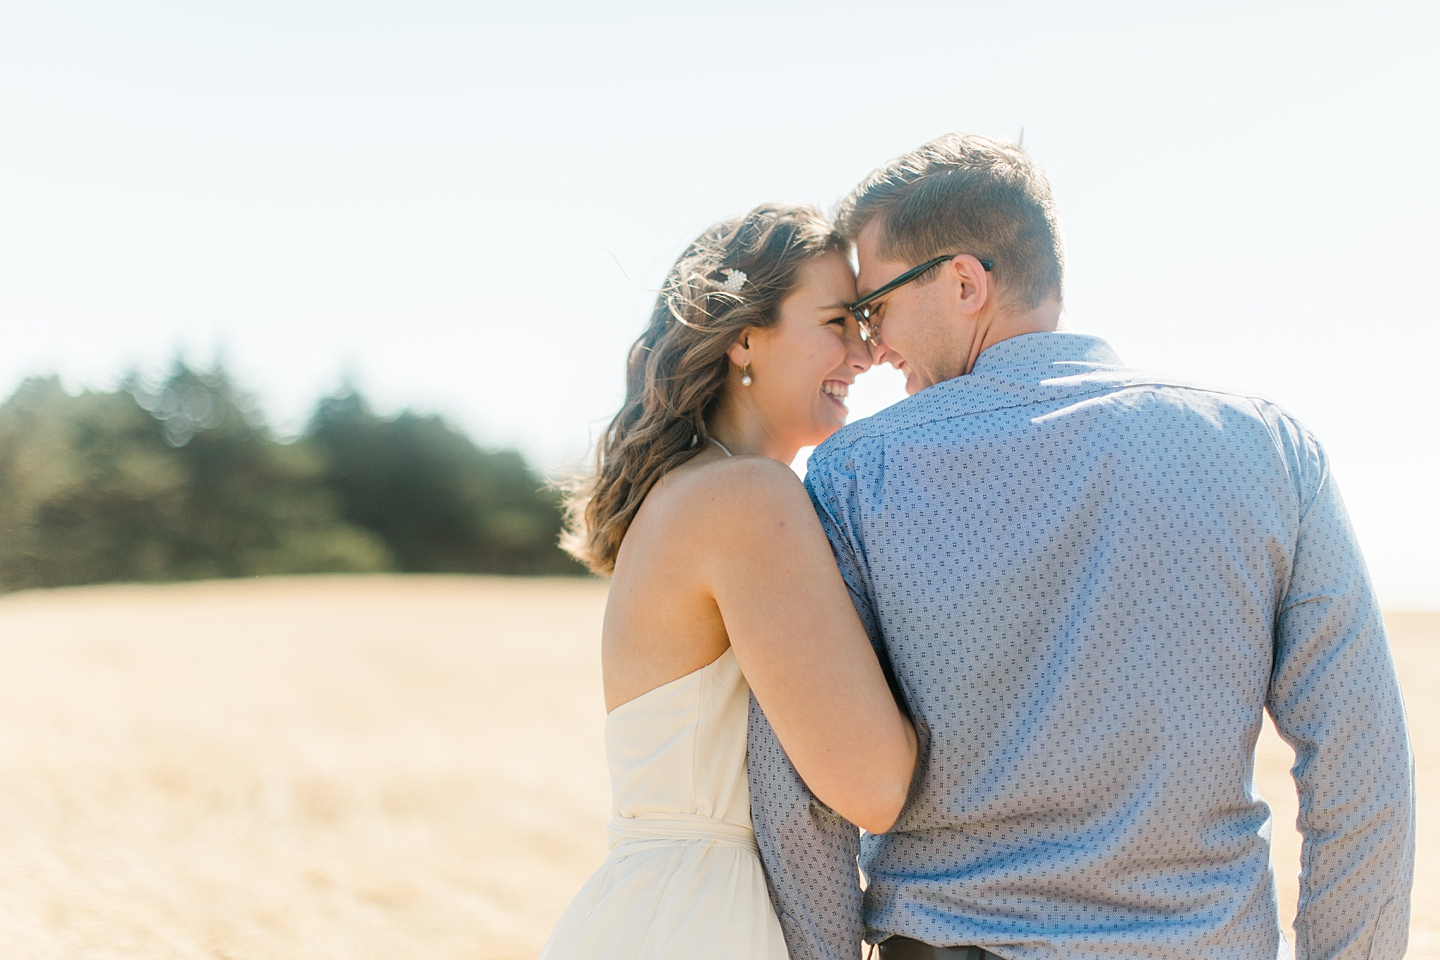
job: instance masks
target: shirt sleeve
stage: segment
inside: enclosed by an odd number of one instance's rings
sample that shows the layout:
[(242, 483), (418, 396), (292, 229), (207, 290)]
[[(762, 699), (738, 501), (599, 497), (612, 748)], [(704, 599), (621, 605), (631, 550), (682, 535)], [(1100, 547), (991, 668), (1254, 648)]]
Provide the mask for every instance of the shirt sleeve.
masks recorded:
[(1290, 578), (1277, 619), (1274, 663), (1267, 705), (1279, 733), (1297, 751), (1293, 772), (1299, 795), (1298, 825), (1303, 837), (1301, 884), (1296, 924), (1298, 960), (1356, 957), (1400, 960), (1406, 949), (1415, 853), (1415, 802), (1413, 761), (1400, 689), (1373, 587), (1324, 451), (1309, 434), (1291, 422), (1280, 425), (1300, 497), (1298, 537)]
[[(773, 904), (779, 916), (792, 960), (854, 960), (859, 954), (863, 932), (862, 895), (857, 861), (859, 837), (857, 828), (827, 808), (810, 792), (782, 749), (761, 708), (752, 696), (749, 729), (749, 774), (754, 825)], [(829, 472), (813, 458), (806, 483), (852, 599), (873, 644), (880, 642), (876, 622), (848, 522), (837, 518), (845, 513)]]

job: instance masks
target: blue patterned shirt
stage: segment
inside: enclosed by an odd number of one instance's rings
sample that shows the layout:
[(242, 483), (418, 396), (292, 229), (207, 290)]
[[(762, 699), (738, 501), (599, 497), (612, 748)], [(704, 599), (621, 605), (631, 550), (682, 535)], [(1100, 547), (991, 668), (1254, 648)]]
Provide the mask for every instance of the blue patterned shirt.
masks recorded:
[(862, 933), (872, 942), (896, 933), (940, 945), (979, 945), (1007, 958), (1273, 958), (1285, 956), (1270, 856), (1271, 815), (1253, 780), (1254, 751), (1265, 709), (1294, 749), (1304, 847), (1296, 949), (1301, 958), (1400, 958), (1406, 946), (1414, 853), (1413, 768), (1400, 693), (1376, 599), (1324, 452), (1311, 434), (1273, 404), (1125, 368), (1103, 340), (1070, 333), (1041, 333), (1005, 340), (982, 353), (971, 374), (942, 383), (838, 432), (812, 456), (806, 481), (855, 605), (918, 729), (921, 756), (907, 805), (891, 833), (863, 837), (811, 796), (752, 703), (750, 770), (755, 824), (773, 895), (794, 959), (856, 957)]

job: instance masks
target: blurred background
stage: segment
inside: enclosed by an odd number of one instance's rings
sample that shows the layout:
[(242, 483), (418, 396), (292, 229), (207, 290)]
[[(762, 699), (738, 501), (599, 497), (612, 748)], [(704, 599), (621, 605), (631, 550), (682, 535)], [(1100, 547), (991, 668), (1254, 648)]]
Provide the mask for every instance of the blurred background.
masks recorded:
[[(642, 3), (44, 3), (10, 0), (0, 13), (0, 387), (9, 396), (0, 459), (77, 418), (123, 418), (121, 399), (64, 400), (82, 391), (133, 396), (162, 419), (162, 444), (254, 430), (323, 454), (322, 433), (367, 428), (473, 460), (470, 497), (519, 465), (437, 448), (467, 436), (484, 452), (513, 448), (537, 477), (579, 462), (621, 398), (623, 358), (673, 257), (706, 224), (772, 198), (831, 204), (879, 162), (949, 129), (1020, 137), (1052, 178), (1068, 242), (1067, 315), (1071, 328), (1107, 336), (1127, 362), (1271, 397), (1294, 412), (1326, 442), (1387, 607), (1440, 609), (1440, 509), (1432, 481), (1440, 461), (1432, 363), (1440, 344), (1435, 278), (1440, 158), (1434, 4), (1104, 4)], [(292, 561), (99, 560), (84, 577), (260, 571), (266, 562), (303, 569), (426, 568), (364, 515), (353, 483), (277, 449), (271, 472), (313, 469), (338, 518)], [(533, 555), (554, 524), (506, 500), (507, 516), (431, 568), (538, 570), (564, 564)], [(78, 522), (83, 511), (112, 509), (114, 495), (44, 493), (10, 468), (3, 471), (8, 530)], [(853, 408), (863, 416), (903, 395), (888, 367), (863, 378)], [(528, 559), (461, 562), (456, 551), (493, 557), (523, 540)], [(173, 483), (145, 474), (85, 483)], [(175, 457), (155, 450), (167, 465), (226, 453)]]
[[(547, 482), (580, 464), (622, 398), (622, 363), (672, 259), (704, 226), (769, 199), (830, 206), (878, 163), (948, 130), (1020, 137), (1051, 178), (1068, 244), (1067, 325), (1108, 338), (1126, 362), (1278, 400), (1325, 442), (1386, 610), (1402, 671), (1417, 732), (1422, 800), (1436, 792), (1440, 629), (1440, 403), (1436, 403), (1440, 10), (1434, 3), (684, 2), (37, 2), (0, 4), (0, 593), (0, 835), (18, 854), (0, 869), (0, 891), (18, 905), (0, 925), (0, 950), (28, 956), (529, 956), (601, 854), (607, 812), (595, 639), (605, 591), (555, 548), (559, 500)], [(1293, 916), (1295, 857), (1286, 747), (1266, 733), (1261, 786), (1277, 805), (1280, 894)], [(865, 416), (904, 396), (889, 368), (868, 373), (851, 392), (852, 416)], [(1440, 916), (1440, 880), (1426, 858), (1440, 838), (1425, 811), (1420, 849), (1429, 916)], [(1411, 956), (1440, 956), (1440, 927), (1420, 924)], [(276, 579), (273, 574), (450, 574), (446, 576)]]

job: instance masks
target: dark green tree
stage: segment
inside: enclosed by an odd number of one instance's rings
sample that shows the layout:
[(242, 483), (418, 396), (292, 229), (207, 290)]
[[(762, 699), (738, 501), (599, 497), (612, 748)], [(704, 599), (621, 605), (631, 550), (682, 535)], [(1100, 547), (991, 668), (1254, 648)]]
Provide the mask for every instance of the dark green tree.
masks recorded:
[(71, 397), (55, 377), (28, 379), (0, 409), (0, 589), (111, 581), (165, 579), (169, 574), (168, 531), (175, 530), (186, 485), (185, 468), (162, 438), (160, 425), (125, 394), (85, 393)]
[(539, 574), (580, 574), (584, 570), (556, 546), (562, 523), (558, 496), (533, 474), (516, 451), (485, 451), (438, 417), (405, 412), (391, 419), (375, 416), (362, 396), (352, 391), (321, 400), (307, 430), (307, 441), (315, 445), (327, 461), (326, 486), (343, 503), (343, 517), (383, 538), (401, 570), (415, 572)]
[(146, 390), (133, 377), (122, 392), (67, 394), (55, 377), (28, 380), (0, 408), (0, 590), (113, 581), (148, 581), (295, 573), (370, 571), (393, 567), (383, 541), (340, 517), (339, 505), (322, 483), (323, 463), (311, 448), (277, 443), (221, 371), (200, 374), (179, 363), (155, 390)]
[(118, 392), (67, 393), (55, 377), (27, 380), (0, 408), (0, 590), (117, 581), (157, 581), (278, 574), (381, 571), (528, 574), (582, 574), (583, 570), (556, 546), (561, 521), (558, 501), (515, 451), (485, 451), (435, 416), (377, 417), (355, 392), (322, 400), (303, 439), (281, 443), (267, 429), (253, 401), (236, 388), (221, 368), (199, 372), (178, 361), (167, 378), (152, 386), (132, 375)]
[(174, 579), (247, 576), (264, 574), (374, 571), (394, 568), (383, 540), (342, 518), (342, 505), (324, 486), (324, 460), (306, 444), (281, 444), (273, 438), (251, 398), (237, 390), (222, 368), (200, 373), (179, 362), (158, 389), (148, 390), (133, 377), (126, 382), (127, 392), (161, 424), (161, 433), (185, 467), (186, 483), (179, 521), (170, 544), (170, 568)]

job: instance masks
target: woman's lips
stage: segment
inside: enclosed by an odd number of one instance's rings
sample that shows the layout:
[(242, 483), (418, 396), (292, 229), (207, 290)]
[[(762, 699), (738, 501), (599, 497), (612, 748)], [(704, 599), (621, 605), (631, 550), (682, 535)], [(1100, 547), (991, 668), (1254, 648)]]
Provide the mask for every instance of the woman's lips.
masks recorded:
[(845, 401), (848, 395), (849, 382), (836, 380), (825, 380), (821, 386), (821, 393), (840, 407), (846, 409)]

